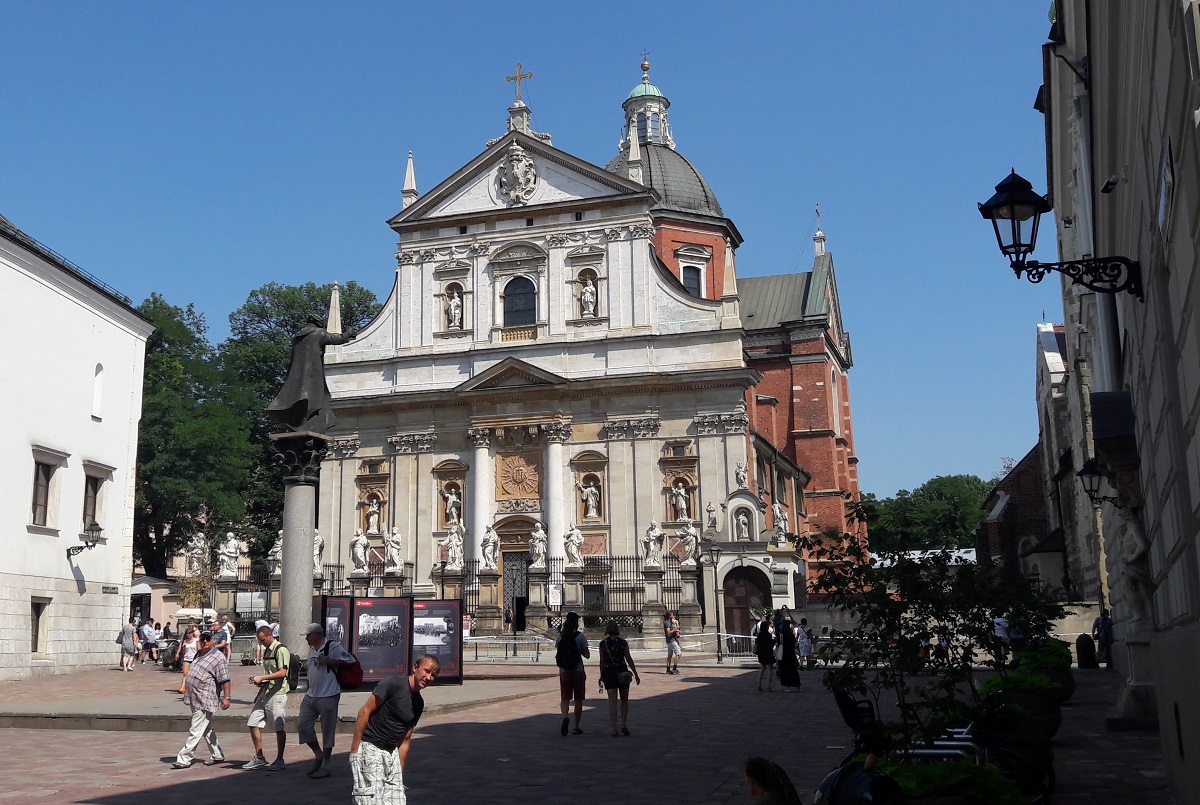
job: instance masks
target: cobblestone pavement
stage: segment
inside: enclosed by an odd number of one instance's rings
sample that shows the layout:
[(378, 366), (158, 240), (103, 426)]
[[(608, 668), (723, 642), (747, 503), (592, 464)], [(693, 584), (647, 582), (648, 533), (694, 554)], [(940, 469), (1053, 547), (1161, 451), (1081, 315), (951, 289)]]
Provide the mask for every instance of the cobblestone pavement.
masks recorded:
[[(813, 788), (847, 750), (849, 734), (816, 673), (807, 674), (800, 693), (757, 693), (754, 670), (713, 665), (688, 668), (677, 678), (650, 667), (632, 696), (629, 737), (610, 736), (605, 699), (596, 696), (593, 669), (581, 736), (560, 737), (556, 682), (551, 669), (527, 666), (492, 672), (499, 676), (543, 676), (539, 679), (471, 681), (460, 688), (432, 688), (425, 693), (430, 707), (414, 740), (406, 780), (412, 802), (426, 805), (469, 803), (750, 803), (740, 768), (747, 757), (758, 753), (780, 762), (809, 803)], [(285, 772), (243, 771), (237, 767), (250, 758), (250, 740), (244, 729), (223, 730), (220, 738), (228, 759), (224, 765), (176, 770), (169, 768), (186, 732), (186, 711), (176, 702), (178, 727), (173, 733), (46, 729), (0, 729), (0, 803), (188, 803), (349, 803), (348, 736), (339, 736), (332, 778), (313, 781), (304, 776), (311, 753), (290, 735)], [(1076, 671), (1077, 693), (1063, 710), (1064, 722), (1055, 747), (1059, 784), (1055, 803), (1167, 805), (1174, 800), (1166, 793), (1158, 737), (1152, 733), (1109, 733), (1104, 728), (1104, 714), (1115, 699), (1117, 676), (1104, 671)], [(151, 701), (162, 690), (161, 675), (93, 673), (0, 685), (0, 713), (59, 697), (59, 709), (101, 696), (96, 687), (148, 688), (141, 697)], [(488, 684), (525, 685), (524, 697), (435, 713), (435, 706), (455, 697), (460, 707)], [(244, 718), (246, 696), (234, 712)], [(344, 700), (343, 715), (353, 712)]]

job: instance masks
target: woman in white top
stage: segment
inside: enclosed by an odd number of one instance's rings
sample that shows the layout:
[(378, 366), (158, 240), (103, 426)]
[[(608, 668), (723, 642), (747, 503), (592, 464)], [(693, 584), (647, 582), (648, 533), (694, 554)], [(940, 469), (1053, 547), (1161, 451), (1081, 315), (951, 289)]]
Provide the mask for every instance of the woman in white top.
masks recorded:
[(198, 643), (198, 632), (192, 627), (188, 627), (180, 643), (177, 656), (181, 666), (181, 672), (184, 678), (178, 691), (181, 695), (186, 692), (186, 677), (196, 656)]

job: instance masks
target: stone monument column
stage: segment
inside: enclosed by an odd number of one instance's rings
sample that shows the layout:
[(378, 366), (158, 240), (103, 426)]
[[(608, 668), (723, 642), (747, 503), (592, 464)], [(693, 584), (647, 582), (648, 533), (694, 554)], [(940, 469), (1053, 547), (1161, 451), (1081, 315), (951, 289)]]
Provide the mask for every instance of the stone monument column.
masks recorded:
[(665, 638), (663, 632), (663, 626), (665, 607), (661, 600), (664, 571), (657, 564), (643, 567), (643, 576), (645, 587), (645, 595), (642, 610), (642, 632), (645, 646), (665, 646)]
[(321, 461), (325, 455), (329, 440), (325, 435), (311, 432), (295, 432), (270, 435), (285, 464), (282, 551), (280, 597), (280, 641), (289, 646), (302, 646), (305, 640), (304, 629), (312, 619), (312, 602), (314, 590), (313, 569), (313, 549), (317, 486)]
[(490, 452), (491, 433), (489, 428), (479, 427), (468, 428), (468, 437), (473, 445), (474, 453), (471, 471), (471, 492), (469, 542), (467, 549), (467, 559), (482, 561), (482, 540), (492, 512), (493, 489), (494, 483)]
[(685, 565), (680, 568), (681, 588), (681, 595), (678, 616), (682, 632), (686, 634), (699, 634), (702, 630), (701, 621), (702, 609), (699, 603), (699, 569), (694, 562), (690, 565)]
[(564, 558), (565, 552), (564, 533), (565, 529), (564, 512), (564, 486), (563, 482), (564, 466), (564, 444), (571, 439), (571, 424), (566, 422), (553, 422), (540, 426), (548, 442), (546, 453), (546, 484), (543, 505), (549, 537), (548, 557), (558, 559)]

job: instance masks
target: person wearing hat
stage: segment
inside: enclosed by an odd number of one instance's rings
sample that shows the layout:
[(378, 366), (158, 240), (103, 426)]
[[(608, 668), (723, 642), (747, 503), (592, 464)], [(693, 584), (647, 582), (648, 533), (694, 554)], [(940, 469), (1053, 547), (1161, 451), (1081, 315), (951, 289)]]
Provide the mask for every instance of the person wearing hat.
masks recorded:
[[(635, 681), (640, 686), (640, 678), (626, 640), (621, 637), (619, 625), (616, 620), (609, 620), (606, 626), (606, 636), (599, 646), (601, 679), (608, 696), (610, 724), (614, 738), (620, 734), (629, 736), (628, 721), (630, 683)], [(620, 722), (618, 731), (618, 694), (620, 698)]]
[[(314, 760), (307, 774), (314, 779), (330, 777), (330, 761), (335, 739), (341, 690), (337, 677), (336, 668), (352, 665), (356, 659), (339, 642), (326, 639), (325, 627), (315, 622), (307, 625), (306, 640), (310, 648), (307, 664), (308, 689), (301, 703), (298, 731), (300, 741), (308, 745), (314, 754)], [(316, 736), (315, 727), (318, 718), (321, 722), (323, 749)]]
[(184, 700), (192, 712), (189, 734), (172, 767), (176, 769), (186, 769), (194, 763), (193, 753), (202, 738), (206, 741), (212, 757), (203, 763), (210, 765), (223, 762), (225, 758), (219, 744), (217, 735), (211, 724), (215, 711), (228, 709), (230, 705), (231, 685), (227, 661), (223, 652), (214, 650), (213, 632), (207, 630), (200, 633), (196, 657), (187, 673)]

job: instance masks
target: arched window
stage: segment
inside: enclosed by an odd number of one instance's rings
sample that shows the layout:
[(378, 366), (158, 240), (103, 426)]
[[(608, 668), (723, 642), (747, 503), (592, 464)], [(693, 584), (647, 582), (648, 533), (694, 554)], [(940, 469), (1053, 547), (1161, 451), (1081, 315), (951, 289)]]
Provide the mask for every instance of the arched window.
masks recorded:
[(537, 294), (535, 285), (532, 281), (524, 277), (514, 277), (505, 287), (503, 296), (504, 318), (504, 327), (525, 326), (535, 324), (537, 311)]
[(682, 269), (682, 282), (686, 290), (695, 297), (703, 297), (702, 288), (702, 273), (700, 268), (692, 266), (684, 266)]
[(644, 113), (639, 113), (637, 116), (637, 131), (639, 143), (645, 143), (647, 140), (647, 121)]

